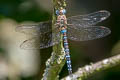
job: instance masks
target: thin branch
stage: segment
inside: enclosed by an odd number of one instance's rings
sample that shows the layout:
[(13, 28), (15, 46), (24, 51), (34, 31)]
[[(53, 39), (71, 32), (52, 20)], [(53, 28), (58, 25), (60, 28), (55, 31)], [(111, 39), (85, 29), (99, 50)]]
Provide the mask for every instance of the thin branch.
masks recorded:
[(68, 76), (60, 80), (82, 80), (86, 78), (91, 75), (93, 75), (93, 74), (107, 69), (115, 66), (119, 64), (120, 64), (120, 54), (115, 56), (114, 56), (103, 60), (95, 63), (95, 64), (86, 65), (85, 67), (81, 68), (79, 68), (77, 72), (73, 73), (73, 75), (72, 76)]

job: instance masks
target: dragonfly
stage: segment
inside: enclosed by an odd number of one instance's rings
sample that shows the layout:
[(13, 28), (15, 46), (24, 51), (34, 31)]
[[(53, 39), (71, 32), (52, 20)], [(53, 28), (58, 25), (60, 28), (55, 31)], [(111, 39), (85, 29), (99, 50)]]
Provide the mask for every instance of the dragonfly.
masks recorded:
[[(96, 26), (96, 24), (101, 22), (108, 18), (110, 16), (110, 12), (105, 10), (101, 10), (99, 11), (84, 15), (80, 15), (69, 17), (66, 19), (67, 23), (68, 24), (63, 24), (63, 26), (67, 25), (67, 33), (62, 35), (66, 35), (63, 37), (63, 41), (65, 41), (64, 39), (66, 36), (67, 34), (67, 38), (71, 40), (78, 41), (85, 41), (92, 40), (104, 37), (110, 34), (111, 32), (112, 31), (108, 28), (103, 26)], [(60, 34), (61, 36), (61, 33), (59, 27), (55, 25), (56, 27), (52, 29), (51, 27), (52, 25), (52, 21), (47, 21), (45, 22), (41, 22), (37, 24), (27, 25), (19, 25), (16, 29), (17, 32), (19, 32), (27, 34), (35, 36), (29, 39), (24, 41), (20, 46), (21, 48), (26, 49), (41, 49), (50, 47), (59, 43), (60, 43), (61, 39)], [(70, 56), (66, 54), (66, 58), (68, 59), (67, 62), (69, 74), (73, 73), (72, 72), (71, 64), (71, 60), (69, 58)], [(67, 53), (69, 51), (68, 47), (65, 52)], [(64, 43), (64, 47), (66, 48), (65, 44), (67, 43)], [(59, 17), (59, 14), (58, 15)]]

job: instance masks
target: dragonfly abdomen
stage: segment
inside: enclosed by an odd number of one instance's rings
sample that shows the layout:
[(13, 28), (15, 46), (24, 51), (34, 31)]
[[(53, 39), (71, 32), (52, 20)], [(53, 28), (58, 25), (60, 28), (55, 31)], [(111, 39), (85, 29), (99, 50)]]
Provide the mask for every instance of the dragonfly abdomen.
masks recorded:
[(72, 69), (70, 56), (69, 48), (68, 44), (67, 35), (66, 34), (67, 30), (65, 28), (64, 33), (62, 29), (61, 31), (63, 35), (63, 42), (66, 55), (65, 54), (67, 65), (69, 74), (72, 74)]

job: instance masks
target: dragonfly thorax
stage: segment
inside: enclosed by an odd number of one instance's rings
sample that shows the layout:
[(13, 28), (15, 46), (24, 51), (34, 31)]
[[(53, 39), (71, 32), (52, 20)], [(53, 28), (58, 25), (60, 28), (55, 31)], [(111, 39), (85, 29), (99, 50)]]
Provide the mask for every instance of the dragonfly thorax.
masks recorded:
[(64, 19), (61, 19), (59, 22), (59, 27), (62, 29), (66, 29), (66, 23)]

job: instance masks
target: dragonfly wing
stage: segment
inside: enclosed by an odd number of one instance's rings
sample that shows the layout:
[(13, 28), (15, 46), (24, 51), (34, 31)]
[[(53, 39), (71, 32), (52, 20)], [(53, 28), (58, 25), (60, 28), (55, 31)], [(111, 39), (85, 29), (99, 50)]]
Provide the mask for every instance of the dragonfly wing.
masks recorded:
[(77, 28), (68, 27), (68, 38), (72, 40), (79, 41), (86, 41), (100, 38), (104, 37), (110, 34), (111, 32), (109, 28), (101, 26), (90, 26), (90, 27), (75, 29)]
[[(68, 24), (71, 24), (78, 27), (86, 27), (92, 25), (95, 25), (100, 22), (106, 19), (110, 16), (110, 12), (109, 12), (105, 10), (100, 10), (102, 11), (99, 11), (85, 15), (81, 15), (75, 16), (68, 18)], [(93, 26), (91, 26), (91, 27), (92, 27)]]
[[(42, 36), (40, 36), (40, 49), (42, 49), (42, 48), (47, 48), (56, 44), (58, 44), (60, 41), (61, 40), (61, 37), (60, 37), (60, 32), (58, 32), (58, 28), (56, 28), (56, 29), (50, 32), (47, 32), (47, 33), (42, 34)], [(43, 37), (42, 37), (43, 36)]]
[(27, 40), (25, 40), (20, 46), (20, 48), (25, 49), (40, 49), (40, 42), (39, 38), (35, 37), (32, 38)]
[[(60, 41), (60, 33), (54, 34), (56, 33), (47, 33), (45, 34), (44, 34), (38, 37), (34, 37), (30, 39), (24, 41), (20, 46), (22, 49), (40, 49), (47, 48), (59, 43)], [(55, 40), (52, 39), (55, 38)]]
[(16, 29), (17, 32), (25, 33), (26, 34), (37, 36), (43, 33), (50, 32), (52, 28), (51, 27), (51, 22), (50, 21), (48, 22), (40, 22), (39, 24), (25, 25), (19, 25)]

